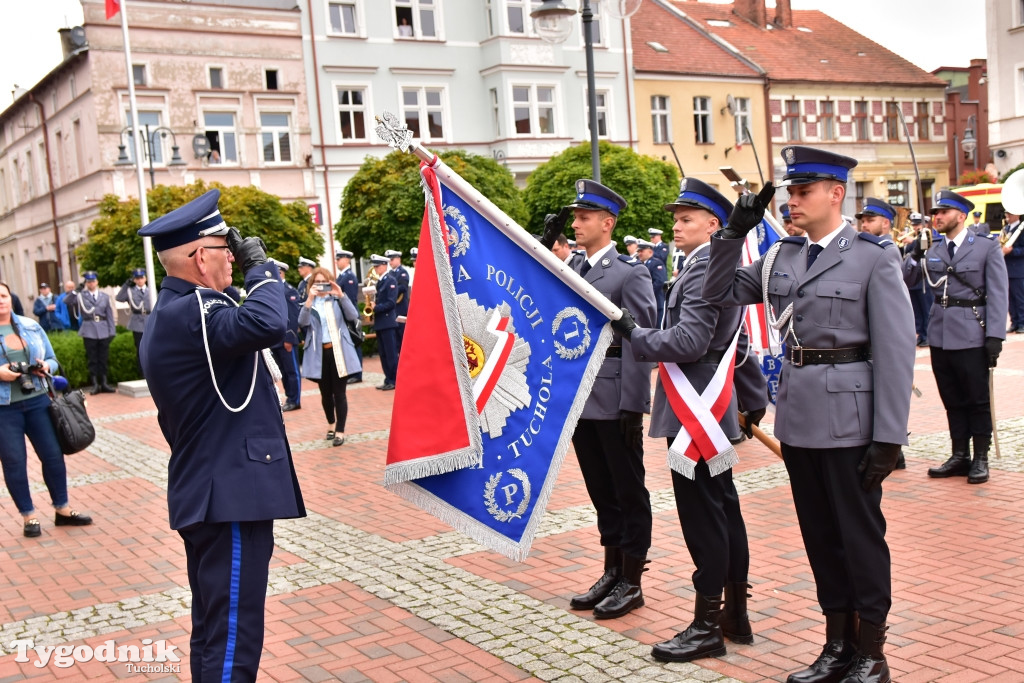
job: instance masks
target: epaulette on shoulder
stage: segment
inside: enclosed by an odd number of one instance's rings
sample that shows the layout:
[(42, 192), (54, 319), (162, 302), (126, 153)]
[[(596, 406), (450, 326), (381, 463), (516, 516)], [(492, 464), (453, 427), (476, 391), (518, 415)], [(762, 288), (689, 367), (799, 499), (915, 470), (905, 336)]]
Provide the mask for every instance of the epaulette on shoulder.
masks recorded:
[(865, 232), (858, 233), (858, 237), (864, 240), (883, 248), (887, 247), (893, 244), (893, 241), (888, 237), (882, 236), (878, 236)]
[(997, 233), (987, 232), (983, 232), (979, 235), (986, 237), (986, 238), (994, 241), (998, 240), (999, 236)]
[(806, 242), (806, 238), (802, 236), (787, 236), (779, 241), (789, 243), (802, 244)]
[(641, 263), (639, 260), (633, 261), (631, 256), (627, 254), (619, 254), (617, 259), (629, 265), (633, 266), (637, 265)]

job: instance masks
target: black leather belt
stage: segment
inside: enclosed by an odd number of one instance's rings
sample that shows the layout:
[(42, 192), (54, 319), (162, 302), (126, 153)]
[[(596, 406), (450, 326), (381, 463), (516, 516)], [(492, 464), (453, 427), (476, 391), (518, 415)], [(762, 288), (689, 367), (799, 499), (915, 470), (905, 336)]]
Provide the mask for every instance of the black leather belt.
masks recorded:
[(856, 362), (871, 360), (871, 350), (870, 346), (838, 349), (812, 349), (796, 346), (787, 348), (786, 357), (792, 365), (799, 367), (804, 365), (825, 364), (836, 364)]
[(986, 305), (986, 298), (970, 299), (964, 299), (949, 297), (936, 297), (936, 301), (942, 308), (955, 307), (964, 307), (969, 308)]
[(94, 322), (98, 322), (107, 320), (105, 316), (101, 316), (93, 315), (92, 317)]
[(605, 358), (622, 358), (622, 346), (609, 346), (606, 351)]
[(696, 361), (699, 363), (719, 364), (725, 355), (725, 350), (710, 350)]

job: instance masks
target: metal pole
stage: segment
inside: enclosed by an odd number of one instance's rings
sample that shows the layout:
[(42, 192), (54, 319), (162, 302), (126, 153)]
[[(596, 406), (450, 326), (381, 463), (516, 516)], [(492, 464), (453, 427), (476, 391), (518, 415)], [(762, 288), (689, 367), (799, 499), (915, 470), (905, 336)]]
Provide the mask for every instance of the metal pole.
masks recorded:
[(593, 180), (600, 182), (601, 178), (597, 120), (596, 89), (594, 65), (592, 31), (593, 14), (589, 0), (583, 0), (582, 11), (582, 19), (585, 47), (588, 91), (587, 91), (591, 148), (591, 155)]
[(960, 174), (960, 157), (959, 159), (960, 150), (958, 142), (958, 136), (955, 132), (953, 136), (953, 141), (955, 169), (955, 177), (953, 180), (952, 185), (956, 186), (959, 182)]
[(153, 135), (155, 135), (156, 131), (150, 132), (149, 124), (145, 124), (145, 130), (146, 148), (148, 160), (148, 167), (150, 182), (150, 189), (155, 188), (155, 174), (153, 162), (154, 152), (154, 148)]
[(744, 122), (743, 124), (743, 133), (746, 137), (755, 157), (755, 161), (759, 174), (761, 185), (763, 188), (765, 181), (755, 144), (750, 133), (749, 128)]
[[(900, 119), (909, 148), (914, 170), (916, 182), (917, 202), (918, 211), (924, 213), (924, 207), (923, 186), (918, 165), (916, 160), (916, 156), (909, 129), (902, 111), (902, 107), (897, 104), (896, 109)], [(925, 123), (920, 125), (928, 125), (927, 120)]]

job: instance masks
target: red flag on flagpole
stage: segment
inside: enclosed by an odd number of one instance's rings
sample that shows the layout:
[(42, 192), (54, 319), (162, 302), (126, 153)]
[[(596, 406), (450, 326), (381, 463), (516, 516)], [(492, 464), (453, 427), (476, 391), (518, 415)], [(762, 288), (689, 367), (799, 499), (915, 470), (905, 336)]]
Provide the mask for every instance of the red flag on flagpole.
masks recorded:
[(114, 17), (120, 10), (120, 0), (105, 0), (106, 12), (106, 17), (108, 20)]

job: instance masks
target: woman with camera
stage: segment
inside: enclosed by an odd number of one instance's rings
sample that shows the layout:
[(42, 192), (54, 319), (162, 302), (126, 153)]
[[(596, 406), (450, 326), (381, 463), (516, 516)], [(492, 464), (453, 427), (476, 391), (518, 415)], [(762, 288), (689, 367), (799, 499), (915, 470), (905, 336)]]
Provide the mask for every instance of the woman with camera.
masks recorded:
[(302, 370), (303, 377), (316, 381), (319, 386), (322, 404), (329, 428), (326, 437), (335, 447), (345, 443), (345, 426), (348, 410), (346, 394), (347, 376), (361, 372), (360, 360), (348, 330), (349, 321), (359, 325), (359, 314), (354, 306), (325, 268), (319, 267), (311, 271), (306, 299), (299, 315), (298, 322), (306, 331)]
[(42, 465), (43, 477), (56, 511), (55, 526), (83, 526), (93, 523), (90, 517), (71, 509), (68, 503), (67, 480), (64, 458), (48, 410), (50, 402), (43, 376), (57, 370), (58, 363), (48, 338), (37, 321), (12, 313), (11, 290), (7, 284), (0, 282), (0, 460), (6, 486), (24, 520), (24, 537), (38, 537), (42, 533), (31, 496), (27, 472), (27, 451), (25, 437), (30, 441)]

